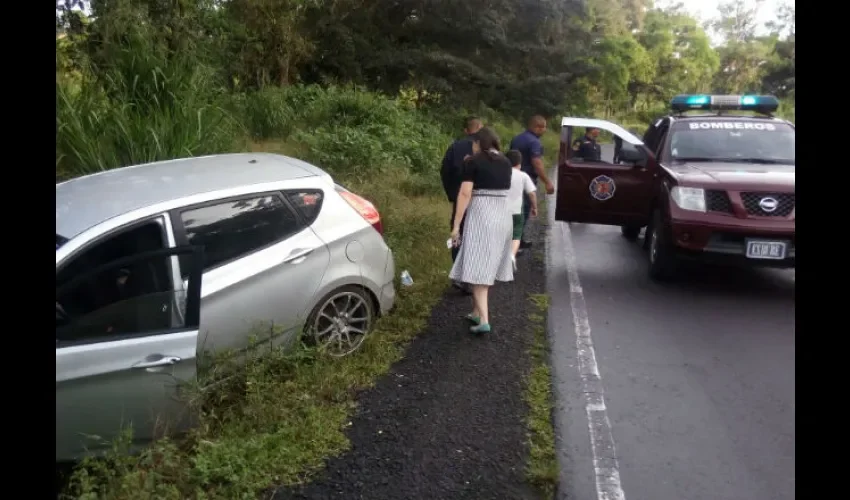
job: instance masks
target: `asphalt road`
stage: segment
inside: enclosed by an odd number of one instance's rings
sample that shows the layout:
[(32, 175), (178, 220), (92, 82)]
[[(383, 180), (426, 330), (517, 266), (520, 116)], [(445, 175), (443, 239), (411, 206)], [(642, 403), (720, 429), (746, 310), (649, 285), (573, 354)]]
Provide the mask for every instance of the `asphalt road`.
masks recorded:
[[(554, 207), (550, 207), (548, 287), (552, 301), (549, 316), (556, 403), (556, 425), (562, 487), (558, 498), (613, 500), (783, 500), (795, 498), (795, 328), (794, 271), (748, 270), (700, 267), (690, 269), (674, 284), (654, 284), (647, 276), (647, 256), (638, 243), (627, 242), (616, 227), (557, 223), (552, 220)], [(577, 338), (591, 338), (600, 380), (594, 380), (586, 342), (577, 344)], [(605, 406), (589, 406), (603, 389)]]

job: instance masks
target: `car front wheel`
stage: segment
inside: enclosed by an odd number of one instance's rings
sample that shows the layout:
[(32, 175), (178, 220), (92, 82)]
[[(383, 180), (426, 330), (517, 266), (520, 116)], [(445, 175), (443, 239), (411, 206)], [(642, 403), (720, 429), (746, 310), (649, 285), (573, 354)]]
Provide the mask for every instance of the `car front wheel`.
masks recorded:
[(646, 232), (646, 236), (648, 240), (649, 272), (650, 278), (657, 281), (669, 280), (675, 272), (677, 264), (673, 252), (666, 227), (663, 222), (660, 211), (656, 210), (653, 215), (652, 221)]
[(332, 356), (339, 357), (345, 356), (355, 351), (360, 347), (373, 326), (375, 318), (375, 308), (370, 296), (363, 288), (355, 286), (346, 286), (333, 291), (322, 298), (311, 314), (305, 326), (305, 333), (308, 339)]

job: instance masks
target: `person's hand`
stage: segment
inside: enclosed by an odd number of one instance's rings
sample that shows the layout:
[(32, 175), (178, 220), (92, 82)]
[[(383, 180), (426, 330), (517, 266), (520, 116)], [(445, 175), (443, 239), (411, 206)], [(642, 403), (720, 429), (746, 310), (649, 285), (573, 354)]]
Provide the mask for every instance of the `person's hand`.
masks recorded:
[(458, 247), (460, 243), (460, 232), (459, 228), (454, 228), (452, 231), (451, 235), (452, 243), (454, 247)]
[(537, 207), (532, 207), (530, 211), (530, 216), (533, 217), (537, 217), (538, 213), (538, 211)]
[(555, 190), (554, 185), (550, 180), (547, 180), (545, 185), (546, 187), (546, 193), (552, 195), (550, 194), (554, 194)]

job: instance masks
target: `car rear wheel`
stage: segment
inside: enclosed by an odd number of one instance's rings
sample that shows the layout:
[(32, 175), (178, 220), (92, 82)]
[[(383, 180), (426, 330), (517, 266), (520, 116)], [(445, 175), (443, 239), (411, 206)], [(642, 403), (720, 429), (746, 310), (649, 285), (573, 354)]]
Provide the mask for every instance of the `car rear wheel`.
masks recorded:
[(629, 241), (636, 241), (640, 233), (641, 227), (639, 226), (631, 226), (625, 225), (627, 226), (621, 226), (621, 232), (624, 237)]
[(660, 211), (656, 210), (653, 215), (651, 223), (647, 229), (646, 234), (646, 238), (648, 239), (649, 271), (650, 278), (657, 281), (663, 281), (671, 278), (675, 272), (677, 263), (676, 262), (666, 228), (663, 222)]
[(321, 299), (316, 307), (312, 312), (305, 326), (306, 338), (332, 356), (339, 357), (346, 356), (359, 348), (372, 328), (375, 318), (375, 308), (370, 296), (363, 288), (355, 286), (345, 286), (330, 293)]

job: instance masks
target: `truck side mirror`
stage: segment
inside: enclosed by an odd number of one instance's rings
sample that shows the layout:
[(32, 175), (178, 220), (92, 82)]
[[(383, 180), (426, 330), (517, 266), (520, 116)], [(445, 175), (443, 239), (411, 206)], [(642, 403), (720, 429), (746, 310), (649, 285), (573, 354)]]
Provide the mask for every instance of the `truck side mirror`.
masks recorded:
[(631, 144), (624, 142), (618, 154), (618, 158), (621, 163), (627, 164), (631, 164), (635, 166), (645, 166), (648, 158), (644, 150)]

